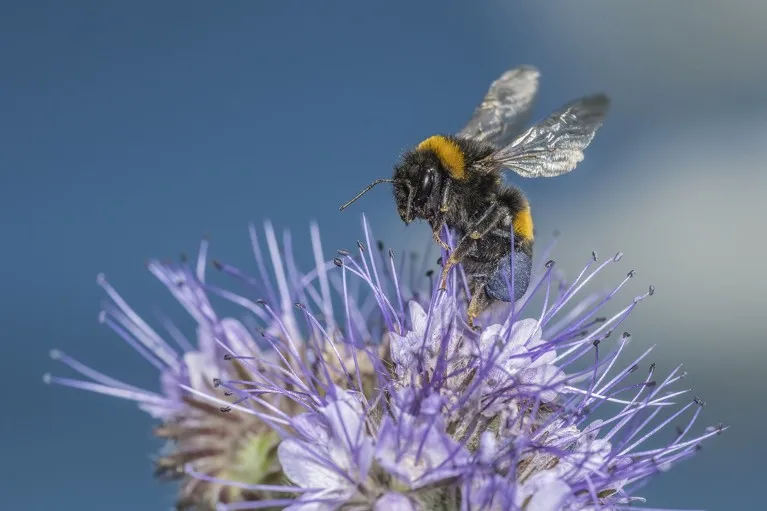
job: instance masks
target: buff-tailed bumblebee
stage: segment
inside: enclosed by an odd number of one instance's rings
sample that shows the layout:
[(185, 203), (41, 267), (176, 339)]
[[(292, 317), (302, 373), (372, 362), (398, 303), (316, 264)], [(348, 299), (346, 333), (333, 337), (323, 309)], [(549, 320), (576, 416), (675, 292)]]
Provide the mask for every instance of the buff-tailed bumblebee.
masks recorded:
[[(556, 176), (573, 170), (584, 157), (583, 151), (590, 143), (607, 114), (610, 100), (602, 93), (573, 101), (523, 132), (530, 119), (532, 106), (537, 92), (539, 71), (531, 66), (522, 66), (506, 72), (494, 82), (466, 127), (456, 134), (431, 136), (406, 153), (395, 167), (393, 179), (378, 179), (341, 207), (341, 211), (382, 181), (392, 183), (398, 214), (406, 224), (417, 218), (427, 220), (432, 228), (434, 240), (451, 253), (443, 266), (440, 287), (445, 289), (449, 270), (461, 262), (471, 281), (471, 298), (468, 309), (468, 322), (472, 327), (477, 316), (495, 300), (507, 302), (516, 301), (524, 295), (530, 282), (532, 269), (533, 225), (529, 201), (517, 187), (504, 183), (502, 178), (509, 170), (525, 178)], [(442, 240), (441, 233), (445, 226), (457, 234), (458, 243), (453, 250)]]

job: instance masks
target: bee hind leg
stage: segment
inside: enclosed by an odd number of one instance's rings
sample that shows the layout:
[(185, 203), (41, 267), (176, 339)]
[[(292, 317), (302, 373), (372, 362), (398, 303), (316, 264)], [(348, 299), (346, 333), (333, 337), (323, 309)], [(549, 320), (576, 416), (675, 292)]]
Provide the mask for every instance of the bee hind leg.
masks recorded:
[(474, 330), (478, 330), (481, 328), (473, 322), (492, 302), (492, 298), (488, 296), (485, 290), (485, 284), (477, 285), (473, 293), (468, 307), (467, 318), (468, 325)]

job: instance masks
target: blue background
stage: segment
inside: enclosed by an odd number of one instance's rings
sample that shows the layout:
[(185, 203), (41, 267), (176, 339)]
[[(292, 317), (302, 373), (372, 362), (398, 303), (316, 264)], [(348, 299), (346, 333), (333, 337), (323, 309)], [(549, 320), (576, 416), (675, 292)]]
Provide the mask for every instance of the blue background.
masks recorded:
[(402, 226), (383, 187), (342, 215), (336, 207), (374, 178), (387, 175), (400, 152), (432, 133), (459, 130), (493, 79), (506, 69), (527, 62), (543, 71), (537, 118), (576, 96), (604, 89), (614, 100), (613, 111), (578, 171), (556, 180), (521, 182), (532, 201), (539, 233), (564, 232), (556, 257), (570, 273), (581, 266), (594, 248), (606, 253), (622, 250), (639, 275), (625, 301), (653, 282), (659, 291), (634, 314), (630, 324), (638, 349), (658, 342), (656, 360), (666, 371), (682, 359), (691, 375), (685, 382), (708, 402), (703, 421), (734, 426), (725, 436), (713, 439), (697, 458), (654, 480), (645, 492), (651, 506), (714, 509), (761, 509), (764, 477), (764, 365), (767, 359), (763, 320), (764, 256), (767, 117), (764, 2), (576, 2), (518, 8), (511, 2), (297, 2), (65, 2), (7, 1), (0, 3), (0, 322), (1, 328), (0, 509), (111, 510), (168, 509), (174, 492), (151, 478), (152, 421), (124, 401), (42, 384), (41, 373), (70, 374), (46, 357), (50, 348), (61, 348), (100, 369), (141, 386), (157, 388), (156, 373), (95, 318), (102, 295), (94, 280), (101, 270), (143, 314), (159, 305), (176, 319), (185, 317), (143, 267), (144, 259), (194, 251), (201, 234), (210, 233), (215, 257), (250, 268), (246, 223), (271, 218), (279, 228), (292, 228), (300, 262), (309, 264), (308, 222), (320, 221), (326, 254), (359, 238), (359, 215), (364, 210), (381, 238), (422, 245), (425, 229)]

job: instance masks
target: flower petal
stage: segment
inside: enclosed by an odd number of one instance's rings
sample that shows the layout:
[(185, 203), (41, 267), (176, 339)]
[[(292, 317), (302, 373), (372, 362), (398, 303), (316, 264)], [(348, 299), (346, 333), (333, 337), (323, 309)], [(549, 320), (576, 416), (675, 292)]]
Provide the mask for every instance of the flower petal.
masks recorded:
[(351, 490), (352, 483), (339, 472), (344, 468), (339, 466), (339, 471), (333, 468), (327, 454), (322, 452), (322, 448), (311, 445), (307, 443), (288, 438), (280, 443), (278, 450), (278, 458), (284, 473), (294, 484), (304, 488), (314, 488), (332, 490)]
[(339, 445), (349, 453), (358, 471), (357, 477), (361, 480), (367, 477), (367, 472), (373, 457), (373, 440), (365, 433), (364, 412), (358, 399), (350, 392), (337, 389), (337, 399), (322, 408), (322, 412), (328, 423), (334, 438)]
[(190, 385), (193, 389), (206, 392), (212, 388), (213, 384), (213, 379), (217, 377), (219, 373), (214, 364), (212, 364), (208, 356), (203, 353), (195, 351), (186, 353), (183, 358), (185, 364), (187, 368)]
[(409, 310), (412, 327), (412, 331), (416, 333), (422, 337), (425, 332), (428, 320), (428, 317), (424, 310), (418, 302), (414, 300), (409, 302)]
[(511, 328), (511, 334), (509, 338), (508, 344), (525, 346), (529, 349), (536, 346), (540, 343), (542, 332), (537, 320), (531, 318), (527, 318), (515, 322)]
[(412, 501), (403, 494), (391, 492), (387, 492), (380, 498), (375, 503), (374, 511), (415, 511)]
[(563, 505), (572, 494), (570, 487), (563, 481), (557, 478), (552, 478), (540, 486), (532, 496), (526, 508), (526, 511), (562, 511)]

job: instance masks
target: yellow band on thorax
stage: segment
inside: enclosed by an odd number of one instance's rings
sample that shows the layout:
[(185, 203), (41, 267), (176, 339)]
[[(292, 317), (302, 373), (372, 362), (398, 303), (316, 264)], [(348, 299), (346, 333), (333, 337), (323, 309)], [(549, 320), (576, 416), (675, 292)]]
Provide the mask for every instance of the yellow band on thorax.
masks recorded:
[(529, 206), (514, 215), (512, 224), (515, 235), (520, 237), (525, 240), (533, 240), (533, 222), (531, 212)]
[(462, 180), (466, 178), (464, 154), (457, 143), (441, 135), (436, 135), (426, 139), (417, 146), (417, 150), (431, 150), (436, 154), (441, 163), (449, 173), (452, 178), (458, 180)]

